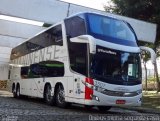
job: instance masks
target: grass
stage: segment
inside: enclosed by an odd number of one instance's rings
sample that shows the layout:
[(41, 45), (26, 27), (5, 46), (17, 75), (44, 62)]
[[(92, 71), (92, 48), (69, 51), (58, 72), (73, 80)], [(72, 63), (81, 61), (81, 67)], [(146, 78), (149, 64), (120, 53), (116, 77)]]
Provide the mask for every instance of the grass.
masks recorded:
[(156, 91), (145, 91), (147, 92), (143, 92), (142, 107), (147, 108), (156, 109), (160, 110), (160, 93), (156, 93)]
[(139, 113), (140, 112), (155, 113), (160, 114), (160, 93), (157, 94), (156, 91), (145, 91), (143, 92), (142, 105), (140, 106), (134, 106), (136, 107), (132, 106), (127, 106), (129, 107), (123, 106), (118, 106), (125, 109), (133, 110), (135, 111), (136, 109)]

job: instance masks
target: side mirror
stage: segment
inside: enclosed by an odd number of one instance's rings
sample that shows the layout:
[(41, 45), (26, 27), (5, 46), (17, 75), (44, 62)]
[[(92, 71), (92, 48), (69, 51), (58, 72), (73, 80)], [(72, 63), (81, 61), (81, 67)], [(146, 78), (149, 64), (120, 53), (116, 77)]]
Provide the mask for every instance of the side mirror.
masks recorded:
[(90, 53), (95, 54), (96, 52), (96, 42), (94, 38), (92, 36), (88, 35), (83, 35), (69, 39), (72, 41), (70, 42), (81, 43), (89, 43), (90, 51)]
[(151, 48), (143, 46), (140, 46), (140, 49), (143, 50), (148, 51), (149, 52), (151, 56), (151, 60), (154, 65), (156, 62), (156, 55), (155, 51)]

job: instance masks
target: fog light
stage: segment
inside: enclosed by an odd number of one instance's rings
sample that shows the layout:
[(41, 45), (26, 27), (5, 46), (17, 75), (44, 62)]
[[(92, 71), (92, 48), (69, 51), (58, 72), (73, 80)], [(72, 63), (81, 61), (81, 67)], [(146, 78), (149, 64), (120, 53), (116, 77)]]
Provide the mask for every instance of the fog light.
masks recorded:
[(92, 95), (92, 99), (98, 101), (100, 101), (98, 97), (94, 95)]
[(100, 98), (96, 97), (96, 100), (99, 101), (99, 99)]

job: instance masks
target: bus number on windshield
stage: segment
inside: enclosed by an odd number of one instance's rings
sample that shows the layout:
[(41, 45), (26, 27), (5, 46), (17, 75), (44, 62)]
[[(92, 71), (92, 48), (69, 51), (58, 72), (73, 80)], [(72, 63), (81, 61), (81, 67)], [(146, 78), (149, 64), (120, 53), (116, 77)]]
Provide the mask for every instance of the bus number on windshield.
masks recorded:
[(103, 82), (95, 81), (95, 86), (101, 87), (101, 88), (105, 87), (105, 84)]

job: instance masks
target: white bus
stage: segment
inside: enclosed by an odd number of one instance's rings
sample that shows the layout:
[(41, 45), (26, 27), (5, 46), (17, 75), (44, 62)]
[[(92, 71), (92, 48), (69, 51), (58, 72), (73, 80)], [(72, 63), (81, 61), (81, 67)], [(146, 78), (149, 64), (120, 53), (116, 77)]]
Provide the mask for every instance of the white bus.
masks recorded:
[(13, 93), (14, 97), (18, 98), (24, 95), (34, 97), (43, 98), (47, 104), (55, 104), (60, 107), (65, 107), (69, 104), (73, 103), (82, 104), (88, 107), (97, 106), (100, 111), (109, 110), (112, 106), (121, 105), (140, 106), (141, 104), (142, 90), (140, 49), (137, 44), (137, 39), (134, 31), (128, 23), (118, 19), (94, 13), (81, 13), (70, 17), (44, 31), (13, 49), (11, 55), (9, 79), (9, 85), (10, 89)]

